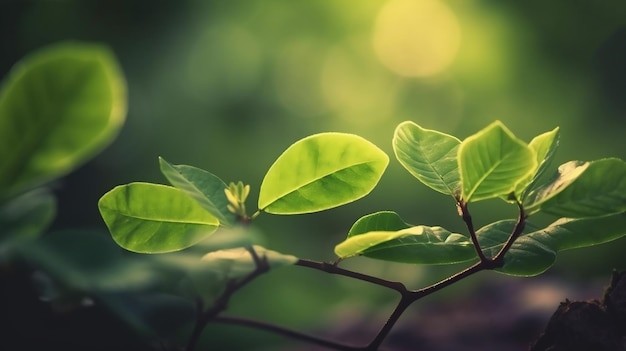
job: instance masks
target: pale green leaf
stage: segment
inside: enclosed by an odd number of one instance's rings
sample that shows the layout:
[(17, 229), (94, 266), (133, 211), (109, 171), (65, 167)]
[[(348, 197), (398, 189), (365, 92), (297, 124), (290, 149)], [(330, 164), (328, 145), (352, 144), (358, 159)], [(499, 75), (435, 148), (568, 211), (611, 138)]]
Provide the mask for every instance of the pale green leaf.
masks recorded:
[(462, 235), (450, 232), (440, 227), (415, 226), (410, 228), (394, 231), (375, 231), (351, 236), (335, 247), (335, 252), (339, 258), (346, 258), (359, 255), (389, 261), (418, 264), (450, 264), (469, 260), (476, 256), (472, 243), (468, 238)]
[(412, 122), (408, 121), (402, 123), (396, 128), (393, 139), (393, 148), (397, 159), (409, 172), (425, 185), (439, 192), (457, 197), (460, 195), (460, 179), (457, 158), (457, 154), (460, 140), (450, 135), (433, 130), (425, 129)]
[(124, 121), (126, 110), (126, 92), (125, 81), (112, 52), (103, 45), (70, 42), (50, 46), (31, 54), (14, 66), (5, 79), (0, 95), (0, 194), (16, 192), (66, 174), (95, 155), (111, 142), (117, 134)]
[(400, 216), (396, 213), (391, 211), (382, 211), (364, 216), (357, 220), (350, 229), (347, 236), (349, 237), (375, 231), (397, 231), (408, 228), (413, 226), (404, 222)]
[(265, 176), (261, 185), (258, 203), (259, 209), (272, 214), (297, 214), (321, 211), (348, 203), (364, 197), (376, 186), (389, 162), (388, 156), (372, 143), (356, 135), (340, 133), (321, 133), (304, 138), (290, 146), (273, 164)]
[(516, 195), (518, 199), (523, 199), (530, 189), (532, 189), (538, 180), (544, 173), (550, 164), (556, 153), (559, 143), (559, 129), (558, 127), (550, 131), (539, 135), (531, 140), (529, 147), (534, 151), (537, 163), (537, 170), (530, 175), (524, 180), (517, 184), (516, 191)]
[(144, 253), (160, 253), (180, 250), (193, 245), (206, 238), (216, 230), (219, 224), (218, 220), (183, 192), (175, 188), (162, 185), (146, 183), (133, 183), (116, 187), (104, 195), (100, 200), (98, 204), (101, 214), (114, 239), (119, 245), (127, 250)]
[(221, 224), (232, 226), (236, 220), (235, 215), (227, 209), (229, 202), (225, 193), (227, 186), (220, 178), (204, 170), (194, 167), (186, 165), (173, 165), (169, 163), (163, 158), (159, 157), (160, 169), (163, 174), (173, 186), (181, 190), (194, 199), (206, 210), (217, 218)]
[[(227, 280), (241, 278), (253, 272), (257, 267), (256, 263), (253, 258), (248, 248), (242, 247), (222, 250), (210, 252), (202, 257), (202, 262), (210, 267), (210, 269), (219, 275), (222, 279)], [(278, 268), (282, 266), (291, 265), (297, 262), (298, 258), (292, 255), (283, 254), (275, 251), (269, 250), (254, 244), (253, 249), (259, 259), (265, 261), (271, 269)]]
[(476, 201), (507, 195), (515, 191), (516, 185), (531, 174), (536, 168), (537, 163), (534, 152), (525, 143), (514, 136), (500, 121), (496, 121), (481, 131), (465, 139), (460, 145), (458, 158), (462, 187), (462, 198), (465, 202)]
[(608, 158), (590, 162), (587, 167), (578, 167), (583, 169), (581, 174), (576, 177), (565, 188), (556, 188), (562, 178), (557, 178), (557, 184), (551, 183), (541, 193), (542, 197), (534, 200), (539, 203), (540, 211), (563, 217), (578, 218), (600, 216), (626, 212), (626, 162), (616, 158)]

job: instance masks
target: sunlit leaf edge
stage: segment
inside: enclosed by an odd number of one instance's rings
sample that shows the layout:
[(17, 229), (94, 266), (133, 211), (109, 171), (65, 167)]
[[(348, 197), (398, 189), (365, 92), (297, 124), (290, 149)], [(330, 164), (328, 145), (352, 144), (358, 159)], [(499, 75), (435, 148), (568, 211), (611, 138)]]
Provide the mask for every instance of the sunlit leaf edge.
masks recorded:
[[(450, 232), (440, 227), (415, 226), (397, 231), (375, 231), (352, 236), (335, 246), (335, 253), (339, 258), (344, 259), (356, 256), (365, 256), (382, 260), (405, 263), (430, 265), (449, 264), (468, 261), (476, 256), (472, 243), (468, 238), (460, 234)], [(437, 233), (444, 234), (446, 240), (435, 242), (402, 242), (403, 239), (422, 238), (426, 235), (437, 235)], [(443, 254), (450, 249), (462, 250), (464, 252), (457, 252), (455, 256), (447, 256)], [(402, 251), (408, 248), (412, 251), (409, 255)]]

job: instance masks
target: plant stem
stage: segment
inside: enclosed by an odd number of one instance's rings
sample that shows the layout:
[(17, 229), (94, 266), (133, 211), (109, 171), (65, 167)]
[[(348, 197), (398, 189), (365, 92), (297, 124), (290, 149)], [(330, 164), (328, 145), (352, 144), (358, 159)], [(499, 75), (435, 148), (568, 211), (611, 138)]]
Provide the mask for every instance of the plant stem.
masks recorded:
[(219, 316), (214, 319), (215, 322), (239, 325), (265, 330), (277, 334), (294, 339), (304, 341), (331, 349), (343, 351), (351, 351), (362, 350), (365, 348), (362, 347), (347, 345), (329, 340), (327, 339), (303, 333), (276, 325), (270, 323), (237, 317)]
[(397, 291), (402, 294), (403, 292), (407, 290), (404, 284), (375, 277), (342, 268), (334, 264), (324, 262), (320, 262), (304, 259), (300, 259), (294, 264), (296, 265), (310, 268), (322, 271), (328, 273), (340, 275), (371, 283), (377, 285), (382, 286)]
[(185, 350), (188, 351), (193, 351), (195, 348), (203, 330), (209, 322), (215, 319), (218, 315), (220, 313), (225, 310), (230, 299), (234, 293), (262, 274), (269, 270), (269, 264), (265, 257), (259, 257), (252, 247), (247, 247), (248, 250), (255, 264), (255, 270), (240, 280), (230, 280), (226, 285), (223, 292), (216, 300), (210, 308), (203, 312), (203, 305), (201, 301), (197, 302), (198, 312), (195, 325)]
[(256, 270), (241, 280), (228, 285), (223, 293), (211, 309), (200, 315), (190, 343), (186, 350), (192, 351), (201, 331), (211, 319), (217, 322), (241, 325), (261, 329), (328, 348), (341, 351), (374, 351), (378, 350), (396, 323), (408, 307), (416, 301), (464, 279), (480, 271), (493, 269), (503, 266), (503, 257), (510, 249), (525, 227), (526, 215), (522, 205), (518, 201), (519, 215), (517, 221), (509, 237), (500, 250), (493, 258), (486, 257), (480, 247), (468, 208), (466, 203), (459, 201), (458, 205), (460, 214), (466, 224), (480, 260), (467, 268), (447, 278), (426, 287), (415, 290), (408, 290), (405, 285), (400, 282), (391, 281), (342, 268), (335, 264), (304, 259), (299, 259), (294, 265), (310, 268), (367, 282), (394, 290), (401, 295), (400, 300), (387, 320), (378, 333), (368, 345), (360, 347), (345, 344), (296, 331), (269, 323), (234, 317), (217, 316), (226, 308), (226, 303), (235, 291), (269, 269), (267, 261), (258, 257), (252, 248), (248, 248), (257, 266)]
[(459, 281), (469, 276), (487, 268), (489, 264), (484, 261), (480, 261), (456, 274), (424, 288), (416, 290), (407, 290), (401, 293), (401, 299), (395, 309), (377, 335), (370, 344), (368, 350), (377, 350), (406, 309), (413, 303), (418, 300), (438, 291)]
[(379, 332), (375, 337), (370, 343), (365, 350), (372, 351), (378, 350), (380, 346), (392, 329), (406, 309), (415, 301), (408, 292), (403, 293), (401, 298), (394, 310), (385, 323)]
[(457, 202), (457, 207), (459, 214), (462, 218), (465, 223), (471, 238), (474, 247), (481, 262), (487, 262), (492, 260), (486, 257), (481, 248), (474, 228), (471, 215), (468, 208), (468, 203), (461, 200)]
[(497, 262), (501, 265), (504, 264), (503, 260), (505, 254), (509, 251), (516, 239), (520, 236), (523, 231), (525, 227), (527, 216), (524, 209), (522, 204), (518, 200), (516, 203), (518, 207), (519, 211), (518, 218), (513, 230), (505, 243), (498, 253), (493, 257), (493, 261)]
[(409, 291), (413, 296), (413, 301), (416, 301), (440, 290), (472, 275), (480, 271), (488, 269), (489, 265), (482, 261), (479, 261), (463, 270), (451, 276), (431, 285), (421, 289)]

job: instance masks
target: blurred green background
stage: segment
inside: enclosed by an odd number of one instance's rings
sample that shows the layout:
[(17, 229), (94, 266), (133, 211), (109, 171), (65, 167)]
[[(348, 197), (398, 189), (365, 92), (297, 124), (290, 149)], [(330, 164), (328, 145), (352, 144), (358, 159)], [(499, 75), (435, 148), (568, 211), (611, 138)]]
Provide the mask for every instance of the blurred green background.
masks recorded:
[[(464, 230), (452, 201), (418, 183), (394, 160), (391, 141), (396, 125), (406, 120), (464, 138), (498, 118), (524, 141), (560, 125), (562, 142), (554, 166), (573, 159), (588, 160), (612, 156), (626, 158), (626, 2), (621, 0), (591, 1), (396, 0), (322, 1), (235, 1), (5, 0), (0, 8), (0, 76), (4, 76), (16, 61), (41, 46), (63, 40), (85, 40), (106, 43), (115, 53), (127, 78), (129, 98), (128, 120), (117, 140), (97, 157), (54, 185), (60, 208), (52, 230), (77, 229), (106, 230), (96, 207), (99, 197), (116, 185), (137, 181), (167, 183), (159, 171), (157, 156), (176, 164), (188, 164), (208, 170), (228, 182), (241, 180), (253, 186), (248, 208), (255, 211), (256, 195), (265, 171), (285, 148), (302, 137), (325, 131), (353, 132), (371, 140), (393, 158), (379, 185), (367, 198), (333, 211), (294, 217), (260, 216), (256, 222), (268, 248), (318, 260), (333, 260), (332, 250), (359, 216), (380, 210), (395, 210), (409, 223), (443, 226), (451, 230)], [(360, 290), (334, 278), (312, 275), (310, 284), (325, 284), (324, 293), (310, 294), (312, 286), (295, 281), (303, 272), (286, 269), (274, 278), (260, 281), (253, 293), (242, 292), (239, 310), (262, 318), (274, 314), (279, 322), (320, 321), (320, 305), (332, 310), (344, 296)], [(597, 277), (604, 282), (613, 268), (626, 269), (626, 239), (607, 245), (564, 253), (549, 274), (556, 279), (585, 282)], [(439, 268), (425, 269), (357, 260), (353, 268), (405, 281), (415, 288), (450, 271)], [(514, 216), (515, 210), (496, 201), (476, 204), (472, 209), (478, 226), (500, 218)], [(268, 303), (249, 313), (247, 297), (266, 298)], [(363, 309), (371, 298), (389, 302), (388, 295), (373, 294), (353, 303)], [(277, 300), (292, 312), (276, 313)], [(308, 296), (308, 305), (293, 296)]]

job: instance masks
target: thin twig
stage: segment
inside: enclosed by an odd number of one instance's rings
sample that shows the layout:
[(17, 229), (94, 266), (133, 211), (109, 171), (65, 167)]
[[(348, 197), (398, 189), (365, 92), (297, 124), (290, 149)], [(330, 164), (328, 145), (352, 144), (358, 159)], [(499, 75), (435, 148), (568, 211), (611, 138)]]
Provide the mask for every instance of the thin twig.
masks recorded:
[(215, 319), (219, 314), (225, 310), (230, 299), (234, 293), (262, 274), (269, 270), (269, 265), (266, 257), (259, 257), (255, 250), (251, 247), (247, 248), (255, 264), (255, 269), (243, 278), (239, 280), (229, 280), (220, 296), (215, 301), (212, 306), (205, 311), (202, 311), (203, 305), (199, 299), (198, 304), (198, 313), (194, 327), (186, 348), (184, 349), (187, 351), (193, 351), (195, 348), (203, 330), (210, 321)]
[[(295, 265), (314, 269), (329, 273), (348, 277), (391, 289), (399, 293), (401, 297), (394, 310), (373, 340), (367, 346), (354, 346), (303, 333), (265, 322), (236, 317), (217, 316), (226, 306), (226, 302), (235, 291), (269, 269), (266, 257), (260, 258), (252, 248), (249, 248), (250, 253), (257, 266), (256, 270), (240, 281), (231, 282), (215, 304), (210, 309), (200, 316), (196, 328), (201, 331), (204, 326), (210, 320), (217, 322), (241, 325), (269, 331), (284, 336), (340, 351), (377, 351), (401, 316), (410, 305), (416, 301), (464, 279), (478, 272), (497, 268), (503, 266), (503, 257), (510, 249), (515, 241), (523, 231), (527, 217), (521, 204), (517, 202), (519, 213), (518, 219), (508, 239), (498, 253), (492, 258), (486, 257), (480, 247), (468, 208), (466, 203), (459, 201), (458, 205), (460, 214), (466, 224), (480, 260), (474, 264), (455, 274), (431, 285), (417, 290), (408, 290), (404, 284), (379, 278), (342, 268), (335, 264), (314, 261), (306, 259), (299, 259)], [(195, 343), (186, 350), (191, 351)]]
[(304, 341), (331, 349), (342, 351), (350, 351), (365, 350), (365, 347), (354, 346), (348, 345), (323, 338), (300, 332), (277, 325), (262, 321), (258, 321), (239, 317), (219, 316), (214, 319), (215, 322), (239, 325), (265, 330), (277, 334), (294, 339)]
[(503, 260), (505, 254), (509, 251), (515, 241), (522, 233), (525, 227), (527, 216), (524, 209), (522, 204), (518, 200), (516, 203), (518, 207), (519, 211), (518, 218), (516, 223), (509, 237), (503, 246), (497, 254), (493, 257), (493, 261), (497, 262), (501, 265), (505, 264)]
[(457, 204), (457, 208), (460, 215), (465, 223), (471, 238), (474, 247), (481, 262), (487, 262), (492, 260), (487, 258), (483, 252), (480, 246), (477, 235), (475, 231), (471, 215), (468, 208), (468, 203), (460, 199)]
[(322, 271), (328, 273), (340, 275), (352, 278), (388, 288), (396, 291), (402, 294), (404, 292), (408, 290), (405, 285), (399, 282), (391, 281), (360, 273), (342, 268), (334, 264), (323, 262), (319, 262), (306, 259), (300, 259), (294, 264), (296, 265), (310, 268)]

